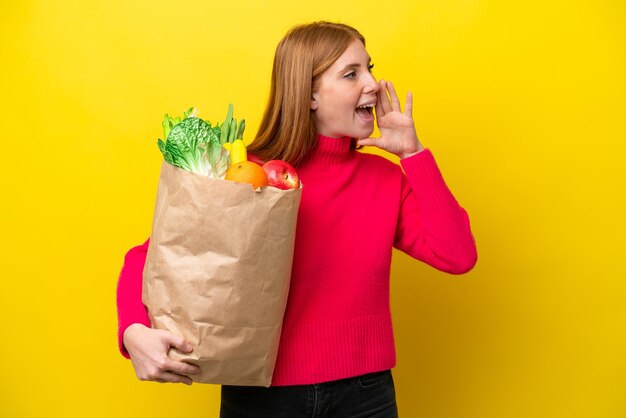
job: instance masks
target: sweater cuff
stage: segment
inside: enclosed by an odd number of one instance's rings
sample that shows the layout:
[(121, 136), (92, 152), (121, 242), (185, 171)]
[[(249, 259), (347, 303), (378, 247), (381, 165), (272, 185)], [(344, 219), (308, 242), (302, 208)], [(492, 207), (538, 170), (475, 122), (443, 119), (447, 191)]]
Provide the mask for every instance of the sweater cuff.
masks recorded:
[(456, 200), (448, 188), (431, 151), (428, 147), (409, 157), (401, 159), (400, 163), (404, 171), (413, 191), (418, 199), (423, 204), (429, 204), (436, 207), (446, 206), (452, 201), (456, 202)]

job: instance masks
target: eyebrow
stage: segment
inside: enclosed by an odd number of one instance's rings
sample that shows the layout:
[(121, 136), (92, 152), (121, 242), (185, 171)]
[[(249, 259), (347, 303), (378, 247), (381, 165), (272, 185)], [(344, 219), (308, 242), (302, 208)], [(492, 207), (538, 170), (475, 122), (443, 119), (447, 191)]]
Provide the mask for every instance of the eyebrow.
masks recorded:
[[(347, 65), (337, 73), (342, 73), (348, 69), (353, 68), (357, 68), (361, 66), (361, 64), (357, 63), (352, 63)], [(368, 65), (372, 61), (371, 57), (368, 56)]]

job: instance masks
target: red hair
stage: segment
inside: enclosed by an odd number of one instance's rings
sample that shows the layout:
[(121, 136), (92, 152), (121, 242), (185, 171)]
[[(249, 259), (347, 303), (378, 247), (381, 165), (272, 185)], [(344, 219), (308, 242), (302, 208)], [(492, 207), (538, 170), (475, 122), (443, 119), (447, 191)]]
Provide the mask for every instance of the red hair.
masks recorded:
[[(321, 21), (292, 27), (277, 46), (274, 59), (269, 100), (256, 137), (248, 147), (249, 152), (263, 160), (281, 159), (296, 166), (308, 152), (316, 146), (317, 134), (310, 106), (313, 91), (319, 76), (335, 62), (355, 39), (360, 40), (365, 47), (365, 39), (357, 30), (345, 24)], [(352, 139), (352, 147), (356, 149), (356, 140)]]

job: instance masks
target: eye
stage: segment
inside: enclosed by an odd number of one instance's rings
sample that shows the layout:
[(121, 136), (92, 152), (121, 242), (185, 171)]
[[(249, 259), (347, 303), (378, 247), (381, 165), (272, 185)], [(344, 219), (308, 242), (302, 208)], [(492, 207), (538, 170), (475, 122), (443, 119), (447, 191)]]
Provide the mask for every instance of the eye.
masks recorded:
[(356, 72), (354, 71), (352, 71), (350, 72), (345, 75), (344, 74), (344, 78), (354, 78), (356, 76)]

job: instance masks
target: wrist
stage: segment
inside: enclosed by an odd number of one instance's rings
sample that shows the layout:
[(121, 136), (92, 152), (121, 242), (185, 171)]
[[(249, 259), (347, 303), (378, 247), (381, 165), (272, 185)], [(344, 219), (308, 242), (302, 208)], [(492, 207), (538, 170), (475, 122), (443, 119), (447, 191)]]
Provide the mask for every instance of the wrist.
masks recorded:
[(404, 159), (418, 154), (424, 150), (424, 148), (420, 146), (417, 151), (402, 153), (404, 154), (399, 155), (400, 159)]
[(137, 330), (143, 327), (143, 328), (147, 328), (146, 326), (140, 323), (134, 323), (130, 325), (124, 330), (124, 331), (122, 339), (125, 345), (127, 337), (127, 336), (131, 334)]

